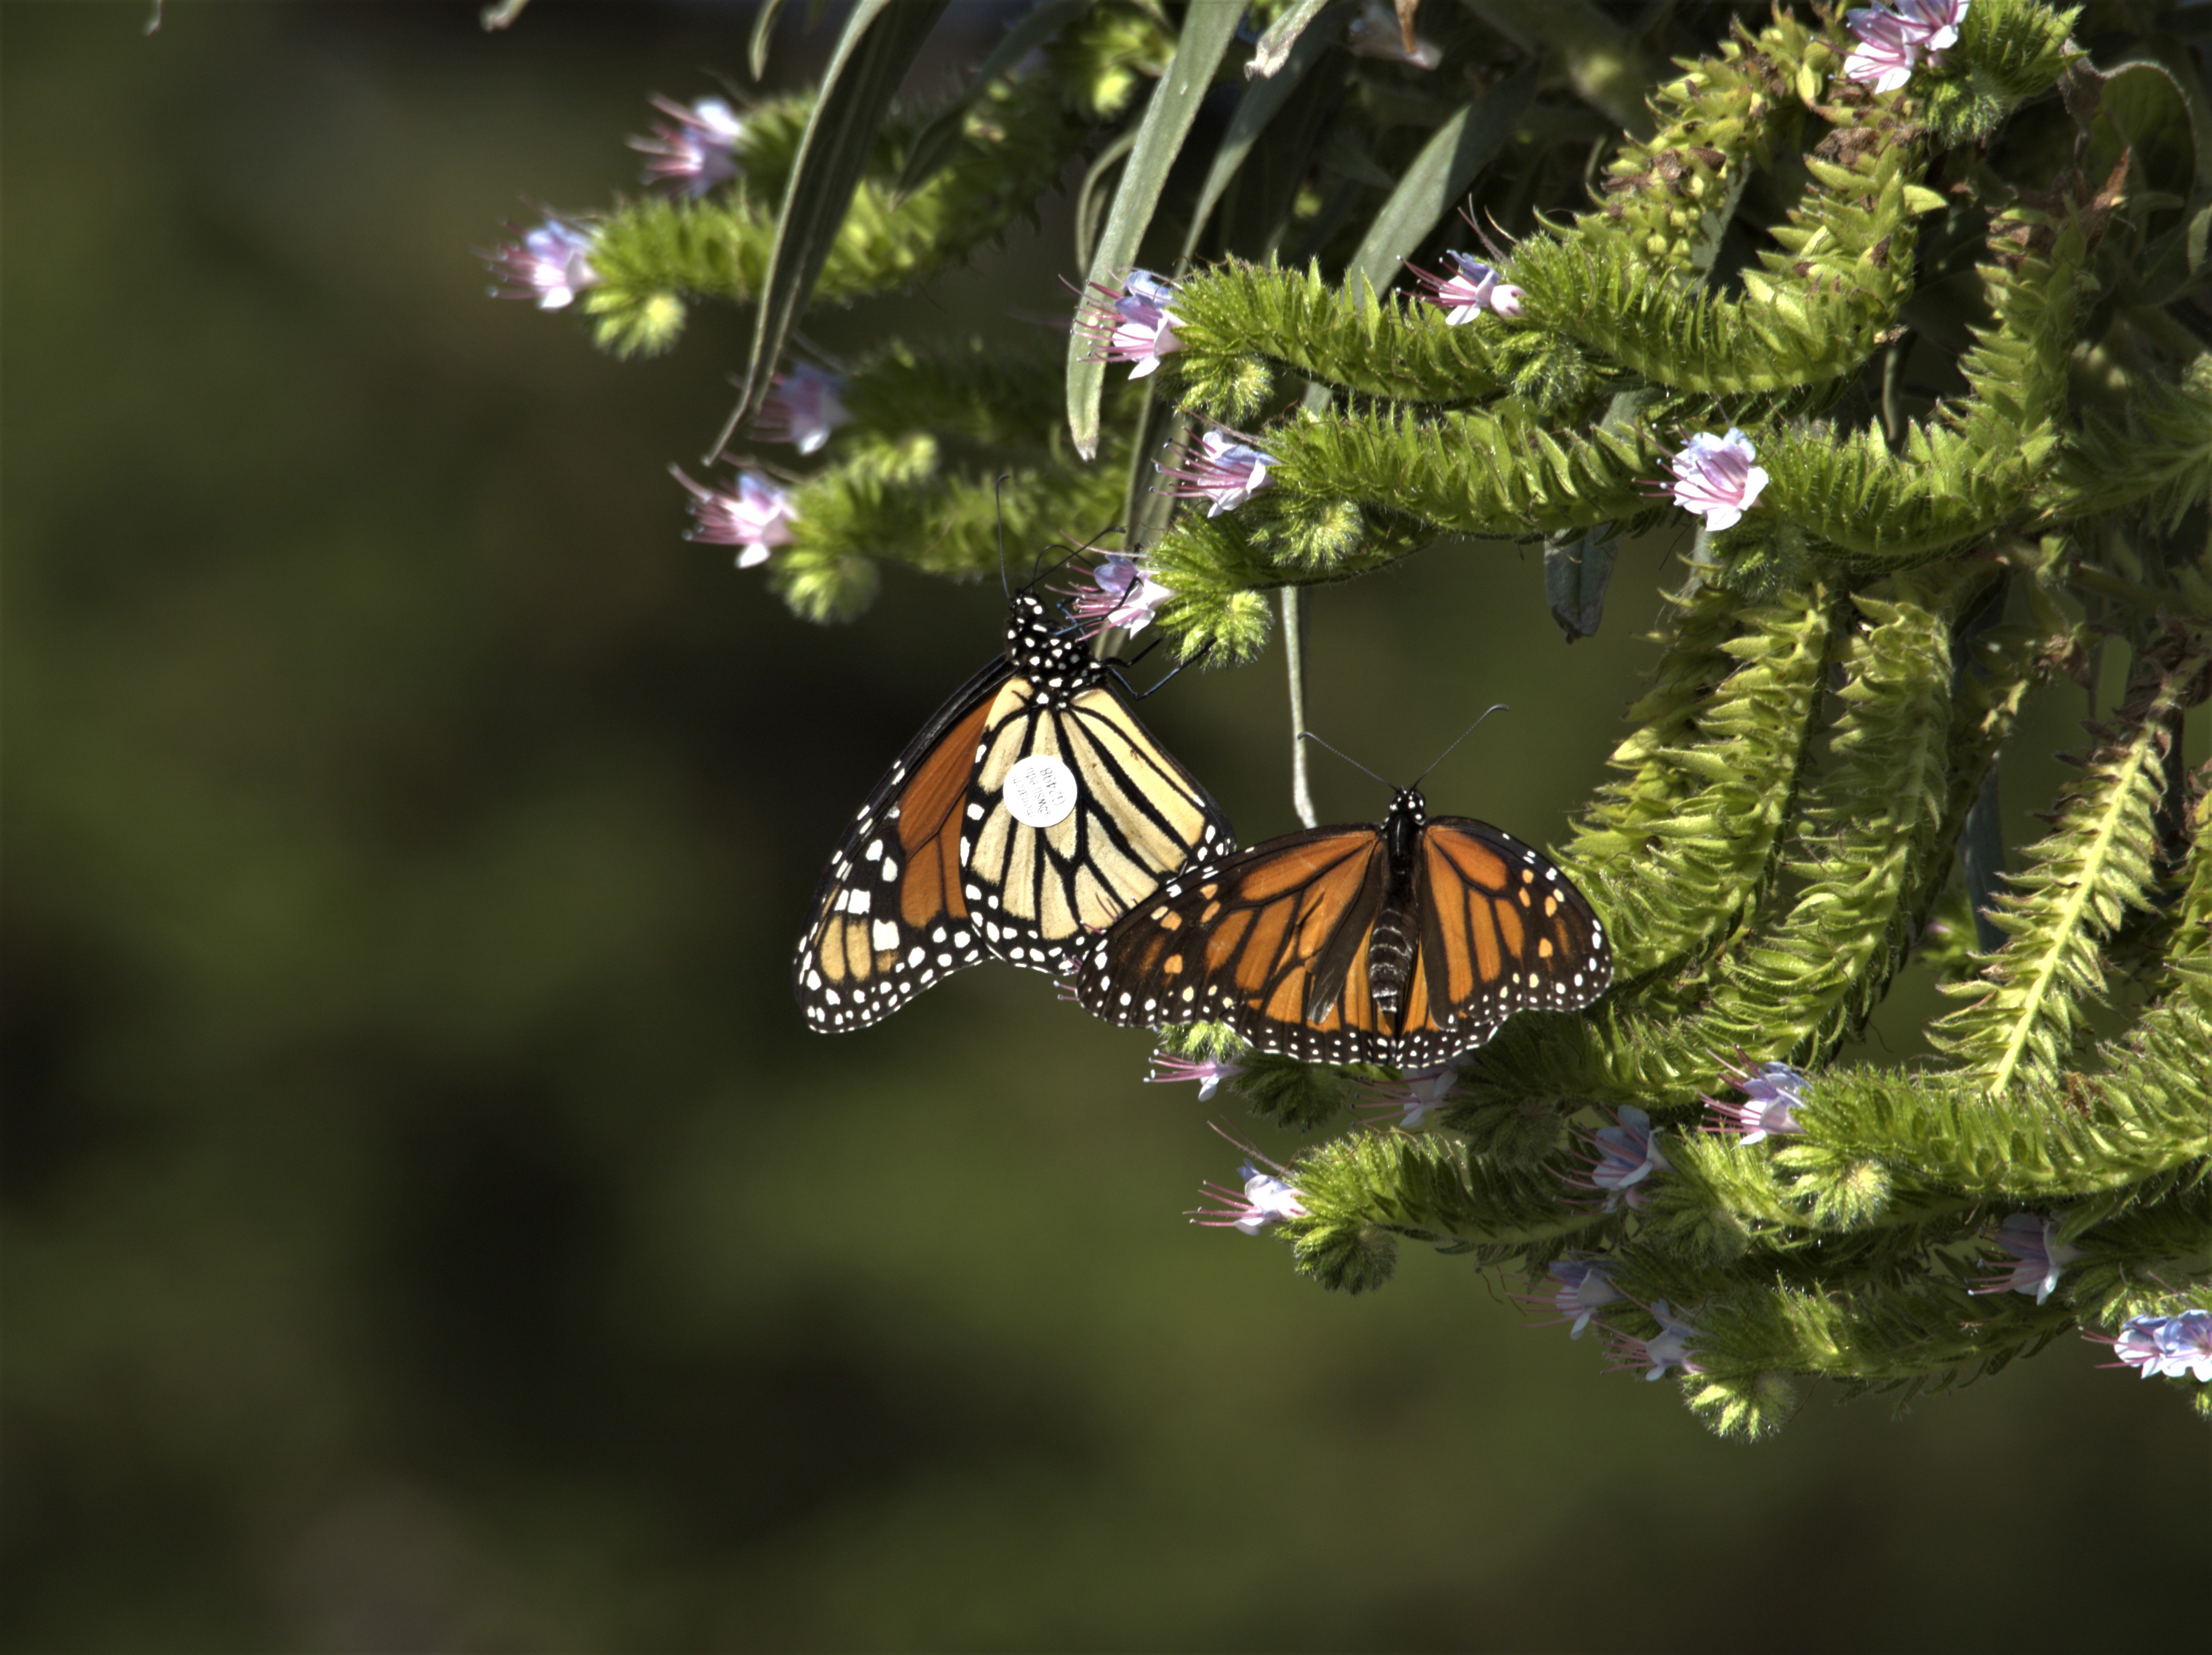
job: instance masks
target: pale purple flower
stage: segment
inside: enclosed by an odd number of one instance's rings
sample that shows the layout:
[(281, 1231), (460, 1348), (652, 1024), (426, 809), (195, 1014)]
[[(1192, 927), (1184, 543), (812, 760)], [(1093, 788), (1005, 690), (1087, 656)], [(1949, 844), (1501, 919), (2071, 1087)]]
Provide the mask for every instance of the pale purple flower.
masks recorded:
[(1268, 482), (1268, 469), (1278, 464), (1273, 457), (1213, 430), (1200, 433), (1196, 446), (1176, 450), (1173, 457), (1183, 463), (1180, 470), (1156, 462), (1155, 470), (1174, 481), (1174, 486), (1161, 492), (1185, 499), (1205, 499), (1210, 502), (1207, 514), (1210, 518), (1243, 504)]
[(813, 454), (823, 446), (835, 429), (851, 421), (853, 417), (839, 399), (843, 379), (802, 361), (786, 373), (777, 373), (752, 422), (751, 433), (763, 440), (793, 443), (802, 455)]
[(1647, 1112), (1634, 1106), (1623, 1106), (1615, 1115), (1616, 1125), (1583, 1134), (1599, 1153), (1589, 1173), (1576, 1180), (1582, 1187), (1604, 1191), (1603, 1209), (1610, 1213), (1624, 1203), (1632, 1209), (1642, 1206), (1645, 1193), (1639, 1186), (1656, 1171), (1668, 1170), (1671, 1166), (1659, 1146)]
[(2193, 1378), (2200, 1382), (2212, 1382), (2212, 1311), (2195, 1309), (2174, 1316), (2140, 1315), (2130, 1319), (2118, 1336), (2092, 1333), (2086, 1337), (2112, 1348), (2119, 1361), (2101, 1366), (2135, 1367), (2144, 1377)]
[(2212, 1383), (2212, 1310), (2193, 1309), (2166, 1319), (2160, 1337), (2169, 1376), (2189, 1376), (2202, 1383)]
[(1347, 26), (1344, 44), (1353, 55), (1396, 63), (1424, 70), (1434, 70), (1441, 61), (1441, 49), (1431, 41), (1416, 35), (1411, 51), (1407, 48), (1405, 32), (1388, 0), (1370, 0), (1362, 13)]
[(1859, 43), (1845, 61), (1845, 78), (1870, 86), (1878, 93), (1891, 93), (1906, 85), (1923, 51), (1931, 65), (1941, 65), (1945, 51), (1959, 40), (1959, 27), (1967, 14), (1970, 0), (1899, 0), (1895, 10), (1881, 6), (1852, 9), (1846, 14), (1846, 25)]
[(669, 187), (675, 193), (697, 197), (736, 178), (741, 169), (734, 151), (744, 128), (743, 119), (722, 100), (708, 97), (684, 106), (656, 94), (650, 101), (674, 123), (656, 125), (650, 137), (629, 139), (629, 146), (649, 157), (643, 172), (647, 182)]
[(672, 472), (692, 495), (691, 509), (696, 522), (685, 538), (702, 543), (738, 546), (736, 567), (745, 569), (768, 561), (772, 549), (791, 542), (791, 524), (799, 515), (787, 492), (757, 471), (747, 468), (738, 474), (736, 493), (707, 488), (695, 482), (678, 469)]
[(1853, 9), (1846, 15), (1847, 27), (1860, 43), (1847, 58), (1843, 72), (1848, 80), (1872, 86), (1875, 93), (1887, 94), (1901, 88), (1910, 79), (1917, 59), (1918, 42), (1916, 33), (1903, 18), (1882, 7)]
[(1990, 1237), (2014, 1257), (2014, 1262), (2001, 1274), (1991, 1276), (1969, 1291), (1980, 1295), (2012, 1290), (2033, 1294), (2039, 1306), (2048, 1300), (2065, 1265), (2081, 1256), (2082, 1249), (2057, 1240), (2060, 1218), (2021, 1212), (2008, 1217)]
[(1160, 358), (1182, 348), (1174, 330), (1182, 320), (1167, 308), (1178, 285), (1149, 271), (1133, 270), (1117, 292), (1095, 283), (1079, 309), (1075, 329), (1091, 337), (1095, 347), (1092, 360), (1132, 362), (1131, 379), (1148, 376), (1158, 367)]
[(1158, 609), (1174, 595), (1172, 589), (1157, 579), (1140, 558), (1115, 554), (1108, 555), (1089, 573), (1091, 588), (1075, 590), (1070, 612), (1075, 620), (1093, 623), (1092, 633), (1119, 627), (1133, 635), (1152, 621)]
[(1306, 1215), (1300, 1192), (1285, 1179), (1259, 1171), (1249, 1161), (1238, 1168), (1244, 1180), (1242, 1192), (1209, 1180), (1200, 1187), (1212, 1206), (1195, 1209), (1189, 1215), (1194, 1222), (1209, 1227), (1237, 1228), (1247, 1235), (1256, 1235), (1277, 1223)]
[(1407, 1072), (1400, 1083), (1377, 1088), (1364, 1107), (1400, 1111), (1399, 1126), (1407, 1131), (1418, 1130), (1425, 1125), (1430, 1115), (1442, 1112), (1459, 1078), (1460, 1070), (1449, 1063)]
[(1722, 1118), (1705, 1129), (1711, 1131), (1739, 1134), (1744, 1144), (1756, 1143), (1768, 1137), (1802, 1132), (1793, 1112), (1802, 1104), (1802, 1091), (1807, 1076), (1785, 1063), (1762, 1063), (1755, 1071), (1729, 1070), (1732, 1085), (1745, 1096), (1742, 1103), (1703, 1099)]
[(597, 284), (600, 278), (588, 261), (596, 237), (594, 233), (554, 216), (482, 256), (503, 284), (488, 290), (495, 297), (533, 300), (543, 311), (558, 310), (569, 305), (580, 292)]
[(1970, 0), (1898, 0), (1896, 9), (1910, 27), (1921, 32), (1920, 46), (1928, 52), (1931, 64), (1941, 64), (1944, 52), (1959, 41), (1960, 27), (1969, 10)]
[(1550, 1325), (1571, 1322), (1570, 1338), (1580, 1338), (1597, 1311), (1608, 1305), (1624, 1300), (1626, 1296), (1613, 1285), (1603, 1267), (1596, 1261), (1569, 1258), (1553, 1262), (1546, 1268), (1558, 1286), (1547, 1300), (1540, 1295), (1515, 1295), (1531, 1304), (1548, 1303), (1559, 1314)]
[(1645, 1340), (1614, 1330), (1608, 1349), (1617, 1361), (1612, 1371), (1637, 1367), (1646, 1368), (1645, 1379), (1655, 1382), (1664, 1378), (1670, 1367), (1678, 1367), (1686, 1374), (1705, 1371), (1688, 1354), (1688, 1343), (1698, 1336), (1694, 1325), (1674, 1315), (1665, 1300), (1656, 1300), (1647, 1308), (1660, 1325), (1661, 1333)]
[(1522, 310), (1522, 289), (1502, 282), (1500, 270), (1462, 252), (1447, 251), (1445, 255), (1456, 267), (1456, 274), (1447, 275), (1413, 267), (1412, 276), (1427, 290), (1425, 297), (1447, 310), (1447, 325), (1460, 325), (1486, 312), (1508, 318), (1517, 318)]
[(1154, 1070), (1145, 1077), (1148, 1082), (1178, 1082), (1195, 1081), (1199, 1083), (1199, 1101), (1211, 1101), (1222, 1082), (1244, 1072), (1242, 1064), (1214, 1058), (1192, 1058), (1163, 1050), (1155, 1052), (1151, 1060)]
[(1756, 457), (1753, 446), (1740, 430), (1732, 427), (1723, 438), (1701, 433), (1692, 436), (1684, 449), (1668, 461), (1677, 481), (1660, 487), (1684, 510), (1704, 515), (1707, 531), (1717, 532), (1735, 525), (1756, 502), (1769, 480), (1767, 471), (1753, 464)]
[(2130, 1319), (2118, 1336), (2090, 1333), (2085, 1337), (2112, 1346), (2119, 1361), (2103, 1366), (2136, 1367), (2145, 1379), (2165, 1373), (2166, 1351), (2163, 1336), (2168, 1318), (2144, 1314)]

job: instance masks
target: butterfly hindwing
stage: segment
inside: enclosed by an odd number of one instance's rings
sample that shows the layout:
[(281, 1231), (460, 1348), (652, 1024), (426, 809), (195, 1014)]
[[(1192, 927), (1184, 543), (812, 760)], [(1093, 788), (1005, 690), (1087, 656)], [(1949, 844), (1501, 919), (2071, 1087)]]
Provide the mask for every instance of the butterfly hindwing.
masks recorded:
[(872, 790), (834, 852), (819, 886), (794, 964), (794, 991), (809, 1023), (818, 1029), (844, 1031), (874, 1022), (942, 977), (983, 960), (987, 953), (963, 897), (960, 857), (962, 815), (983, 724), (1011, 669), (1002, 658), (982, 668), (942, 706)]

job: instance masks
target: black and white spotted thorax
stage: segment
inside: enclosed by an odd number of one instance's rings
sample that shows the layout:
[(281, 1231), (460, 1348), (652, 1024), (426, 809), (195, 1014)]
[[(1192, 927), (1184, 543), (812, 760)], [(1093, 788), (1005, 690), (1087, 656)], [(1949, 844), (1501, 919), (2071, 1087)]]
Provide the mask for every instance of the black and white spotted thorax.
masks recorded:
[(1013, 673), (1030, 681), (1034, 705), (1054, 710), (1065, 710), (1077, 694), (1100, 682), (1105, 676), (1105, 666), (1091, 656), (1089, 640), (1064, 623), (1056, 624), (1044, 601), (1026, 591), (1011, 600), (1005, 654)]
[(1410, 878), (1426, 821), (1425, 797), (1417, 789), (1396, 789), (1382, 828), (1393, 879), (1401, 874)]

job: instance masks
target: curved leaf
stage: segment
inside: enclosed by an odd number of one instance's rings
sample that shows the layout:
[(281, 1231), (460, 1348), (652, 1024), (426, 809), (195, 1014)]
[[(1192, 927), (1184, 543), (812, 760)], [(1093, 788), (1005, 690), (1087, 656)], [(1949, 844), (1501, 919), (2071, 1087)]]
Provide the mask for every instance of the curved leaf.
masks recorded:
[(1539, 65), (1532, 59), (1439, 127), (1415, 159), (1382, 207), (1346, 270), (1347, 286), (1356, 292), (1356, 278), (1363, 276), (1379, 292), (1387, 287), (1414, 248), (1425, 239), (1508, 142), (1536, 89)]
[[(1302, 26), (1300, 31), (1271, 69), (1257, 70), (1258, 78), (1246, 88), (1201, 189), (1178, 262), (1187, 264), (1210, 215), (1259, 136), (1334, 39), (1333, 29)], [(1268, 50), (1268, 43), (1295, 14), (1290, 14), (1263, 38), (1255, 66)], [(1328, 0), (1310, 0), (1299, 8), (1308, 23)]]
[(961, 137), (966, 116), (982, 91), (1030, 52), (1054, 37), (1068, 22), (1095, 3), (1095, 0), (1046, 0), (1016, 22), (982, 64), (965, 91), (929, 122), (915, 138), (896, 188), (901, 197), (917, 190), (948, 161)]
[(800, 141), (783, 201), (758, 302), (751, 357), (742, 395), (713, 452), (717, 454), (765, 397), (790, 327), (812, 290), (844, 218), (893, 95), (948, 0), (860, 0), (842, 35)]
[(1296, 0), (1261, 36), (1251, 63), (1247, 67), (1247, 75), (1264, 81), (1276, 76), (1291, 61), (1298, 45), (1306, 40), (1310, 26), (1332, 0)]
[[(1086, 272), (1086, 285), (1111, 286), (1114, 272), (1130, 264), (1154, 214), (1164, 184), (1241, 21), (1243, 7), (1217, 1), (1192, 6), (1169, 68), (1153, 90), (1099, 242)], [(1081, 331), (1071, 333), (1067, 376), (1069, 424), (1075, 448), (1085, 460), (1094, 458), (1097, 448), (1100, 400), (1105, 362), (1093, 356)]]

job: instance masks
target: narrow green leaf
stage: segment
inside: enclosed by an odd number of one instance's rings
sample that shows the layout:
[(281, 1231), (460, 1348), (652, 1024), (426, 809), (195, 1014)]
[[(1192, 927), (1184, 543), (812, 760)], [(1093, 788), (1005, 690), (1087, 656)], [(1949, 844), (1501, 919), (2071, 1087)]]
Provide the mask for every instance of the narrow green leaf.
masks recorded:
[(1534, 58), (1455, 114), (1432, 135), (1385, 203), (1346, 273), (1347, 282), (1364, 276), (1379, 292), (1388, 288), (1405, 260), (1471, 185), (1478, 173), (1502, 150), (1533, 96), (1538, 82), (1538, 64)]
[(964, 92), (928, 123), (915, 137), (896, 188), (901, 197), (917, 191), (946, 162), (957, 145), (967, 115), (983, 90), (1029, 53), (1056, 35), (1063, 27), (1092, 5), (1096, 0), (1046, 0), (1016, 22), (988, 57)]
[(750, 361), (740, 400), (714, 449), (716, 456), (765, 397), (790, 328), (811, 293), (842, 222), (896, 90), (948, 0), (860, 0), (845, 26), (798, 148), (762, 285)]
[(1322, 139), (1315, 157), (1320, 166), (1356, 183), (1388, 191), (1395, 188), (1400, 179), (1372, 159), (1361, 140), (1343, 124), (1333, 125)]
[[(1086, 276), (1086, 285), (1114, 286), (1115, 272), (1130, 264), (1156, 210), (1162, 188), (1243, 15), (1243, 7), (1224, 0), (1191, 7), (1170, 67), (1154, 88)], [(1092, 358), (1091, 343), (1080, 331), (1071, 332), (1067, 377), (1070, 431), (1077, 451), (1086, 461), (1097, 454), (1104, 361)]]
[(1570, 530), (1547, 537), (1544, 554), (1544, 572), (1547, 601), (1553, 618), (1569, 643), (1595, 634), (1601, 619), (1605, 595), (1616, 556), (1618, 524), (1609, 523), (1588, 530)]
[(749, 44), (748, 58), (751, 75), (756, 82), (763, 77), (773, 35), (787, 0), (762, 0)]
[(1190, 418), (1158, 398), (1146, 397), (1139, 407), (1132, 446), (1123, 509), (1124, 546), (1133, 551), (1151, 548), (1167, 531), (1177, 506), (1175, 497), (1157, 487), (1158, 456), (1168, 446), (1187, 440)]
[[(1334, 39), (1334, 27), (1306, 27), (1303, 25), (1273, 69), (1263, 71), (1245, 89), (1203, 184), (1178, 262), (1186, 265), (1210, 215), (1258, 138)], [(1316, 14), (1329, 0), (1308, 0), (1297, 9)], [(1261, 52), (1284, 25), (1280, 21), (1261, 42)]]
[(1133, 128), (1119, 134), (1103, 148), (1086, 171), (1077, 193), (1074, 215), (1077, 263), (1088, 270), (1096, 245), (1103, 208), (1102, 203), (1104, 183), (1123, 162), (1137, 140), (1137, 131)]
[(1299, 45), (1307, 39), (1310, 24), (1331, 3), (1331, 0), (1296, 0), (1262, 35), (1246, 72), (1248, 76), (1264, 81), (1277, 77), (1291, 60)]

